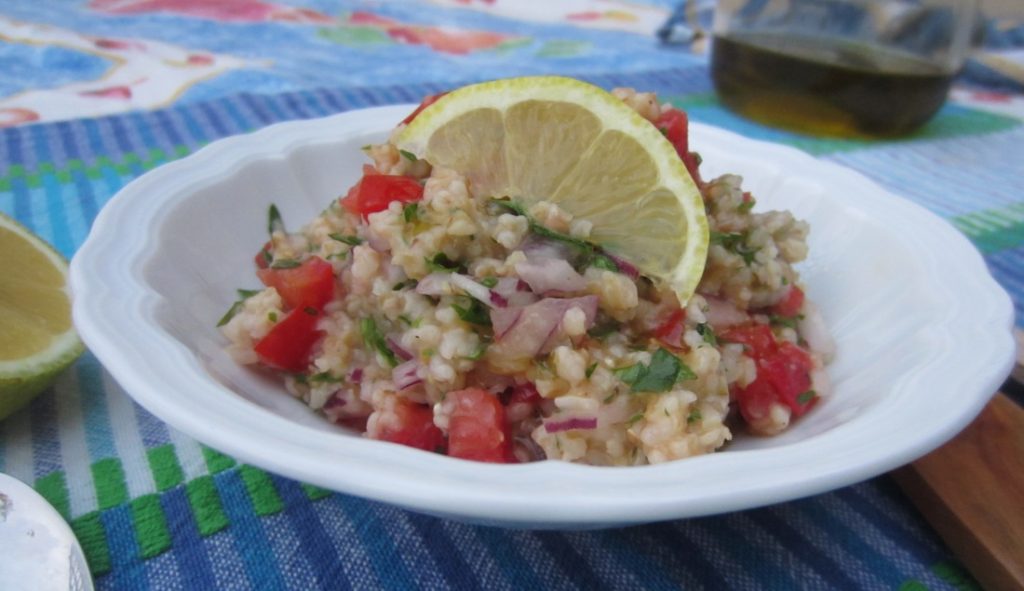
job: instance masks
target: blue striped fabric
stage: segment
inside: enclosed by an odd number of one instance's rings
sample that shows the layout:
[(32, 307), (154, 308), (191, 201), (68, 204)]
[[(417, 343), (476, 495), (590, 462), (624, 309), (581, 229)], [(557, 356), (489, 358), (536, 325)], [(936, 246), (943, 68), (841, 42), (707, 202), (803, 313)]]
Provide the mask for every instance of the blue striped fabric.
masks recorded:
[[(776, 506), (726, 515), (596, 532), (531, 532), (472, 526), (425, 516), (341, 494), (321, 494), (276, 475), (263, 480), (170, 428), (131, 402), (89, 354), (25, 411), (0, 424), (0, 470), (35, 484), (57, 504), (65, 503), (67, 517), (86, 542), (99, 589), (601, 589), (965, 589), (975, 585), (893, 484), (884, 477), (834, 492)], [(249, 131), (277, 121), (314, 117), (365, 106), (409, 101), (443, 89), (435, 84), (398, 87), (327, 89), (276, 95), (238, 95), (150, 112), (0, 130), (0, 211), (10, 214), (70, 256), (82, 242), (98, 210), (125, 183), (149, 169), (224, 136)], [(1024, 294), (1024, 233), (1019, 233), (1024, 180), (998, 156), (1022, 144), (1024, 129), (1019, 122), (951, 106), (915, 140), (874, 144), (815, 141), (756, 126), (722, 110), (713, 99), (704, 67), (589, 78), (604, 87), (623, 85), (654, 90), (687, 107), (693, 116), (749, 135), (794, 144), (856, 169), (957, 223), (982, 249), (997, 278), (1012, 292), (1020, 315)], [(95, 463), (114, 458), (124, 472), (124, 483), (104, 481)], [(212, 483), (213, 505), (195, 499), (193, 485), (205, 477)], [(156, 495), (152, 524), (139, 522), (143, 495)], [(170, 448), (175, 461), (168, 466), (153, 458)], [(67, 490), (49, 488), (57, 475)]]

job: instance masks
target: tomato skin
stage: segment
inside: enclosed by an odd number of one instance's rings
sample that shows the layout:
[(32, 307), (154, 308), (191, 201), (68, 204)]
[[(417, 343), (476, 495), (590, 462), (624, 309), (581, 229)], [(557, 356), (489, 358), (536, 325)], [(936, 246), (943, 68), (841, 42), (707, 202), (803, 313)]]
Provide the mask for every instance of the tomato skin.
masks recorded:
[(771, 310), (774, 314), (784, 317), (794, 317), (798, 315), (803, 306), (805, 298), (805, 294), (799, 287), (792, 285), (783, 299), (773, 306)]
[(430, 406), (419, 404), (400, 397), (395, 403), (393, 409), (394, 415), (394, 424), (383, 424), (376, 438), (432, 452), (443, 451), (445, 447), (444, 433), (433, 423), (433, 412)]
[(688, 171), (695, 182), (701, 182), (698, 170), (699, 162), (696, 155), (689, 151), (688, 140), (688, 116), (685, 111), (679, 109), (671, 108), (663, 111), (654, 124), (659, 129), (663, 132), (675, 148), (677, 153), (686, 166)]
[(671, 315), (656, 328), (655, 328), (651, 335), (665, 344), (675, 348), (684, 348), (684, 344), (682, 338), (685, 331), (685, 325), (686, 313), (685, 309), (680, 308), (673, 311)]
[(381, 211), (387, 208), (392, 201), (399, 201), (405, 203), (419, 201), (423, 195), (423, 188), (418, 181), (409, 177), (377, 174), (366, 174), (356, 185), (352, 187), (345, 198), (341, 202), (345, 209), (353, 213), (364, 215)]
[(282, 269), (267, 268), (256, 271), (259, 278), (267, 287), (274, 287), (284, 302), (288, 309), (311, 307), (319, 311), (334, 297), (335, 283), (332, 266), (322, 258), (314, 256), (306, 260), (298, 267)]
[(448, 92), (442, 92), (434, 95), (429, 95), (423, 99), (420, 105), (401, 122), (403, 124), (407, 124), (414, 120), (421, 112), (446, 94)]
[(748, 423), (754, 424), (768, 416), (772, 403), (780, 403), (790, 408), (793, 418), (802, 416), (814, 405), (816, 398), (800, 403), (799, 397), (810, 390), (812, 382), (810, 373), (813, 368), (813, 362), (808, 352), (789, 341), (777, 341), (768, 325), (751, 324), (731, 328), (720, 335), (723, 340), (741, 343), (746, 346), (746, 354), (755, 361), (757, 368), (757, 378), (745, 387), (734, 389), (734, 396), (741, 413)]
[(768, 325), (756, 324), (748, 324), (731, 327), (720, 334), (721, 339), (730, 342), (741, 343), (747, 347), (749, 356), (756, 360), (773, 353), (776, 349), (776, 342), (775, 337)]
[(292, 372), (301, 372), (307, 369), (313, 348), (323, 335), (322, 331), (316, 330), (321, 313), (313, 309), (299, 308), (294, 310), (278, 323), (255, 345), (254, 349), (261, 363), (275, 369)]
[(485, 390), (478, 388), (468, 388), (463, 390), (449, 392), (446, 397), (454, 402), (454, 410), (449, 418), (448, 439), (448, 455), (459, 458), (492, 463), (509, 463), (515, 461), (511, 446), (511, 438), (505, 422), (505, 410), (498, 397)]

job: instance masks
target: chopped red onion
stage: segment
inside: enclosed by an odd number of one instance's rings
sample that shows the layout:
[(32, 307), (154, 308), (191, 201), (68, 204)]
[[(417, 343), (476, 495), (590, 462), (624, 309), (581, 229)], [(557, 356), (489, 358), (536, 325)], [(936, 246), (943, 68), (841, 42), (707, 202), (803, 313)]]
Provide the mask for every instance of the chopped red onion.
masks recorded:
[(581, 309), (584, 313), (587, 329), (592, 326), (597, 314), (597, 297), (592, 295), (575, 298), (546, 298), (522, 308), (491, 309), (491, 318), (495, 333), (495, 340), (501, 343), (503, 353), (515, 357), (531, 357), (552, 347), (557, 340), (560, 333), (562, 319), (567, 311), (574, 307)]
[(527, 257), (530, 261), (540, 261), (552, 259), (567, 260), (571, 259), (573, 255), (572, 250), (565, 244), (530, 233), (524, 241), (518, 247)]
[(717, 329), (726, 328), (747, 322), (751, 319), (748, 314), (739, 309), (732, 303), (727, 300), (713, 296), (704, 295), (708, 305), (708, 309), (706, 313), (707, 322)]
[(361, 383), (363, 376), (363, 368), (355, 368), (349, 376), (349, 381), (356, 384)]
[(428, 275), (419, 280), (416, 287), (416, 292), (422, 295), (437, 296), (446, 295), (446, 287), (449, 283), (451, 274), (436, 272)]
[(640, 274), (637, 268), (626, 260), (606, 252), (604, 254), (614, 261), (618, 267), (620, 272), (635, 280), (639, 277)]
[(419, 369), (421, 365), (418, 360), (410, 359), (395, 367), (392, 371), (392, 379), (395, 385), (398, 390), (404, 390), (423, 382), (423, 378), (419, 374)]
[(521, 280), (515, 277), (504, 277), (499, 279), (492, 292), (505, 300), (507, 306), (524, 306), (534, 302), (537, 298), (530, 290), (528, 284)]
[[(450, 280), (451, 284), (465, 292), (475, 299), (486, 305), (493, 307), (505, 307), (507, 304), (507, 300), (476, 281), (470, 277), (459, 273), (451, 273)], [(497, 298), (493, 297), (497, 294)]]
[(581, 416), (555, 419), (549, 419), (544, 422), (544, 428), (549, 433), (554, 433), (571, 430), (591, 430), (597, 428), (598, 418), (591, 416), (586, 417)]
[(587, 284), (585, 279), (567, 262), (561, 259), (548, 259), (543, 260), (520, 262), (515, 265), (515, 269), (520, 278), (528, 284), (534, 293), (545, 293), (554, 291), (563, 292), (572, 292), (584, 290)]
[(386, 339), (390, 349), (400, 358), (404, 361), (407, 360), (412, 359), (413, 355), (407, 350), (400, 345), (396, 340), (391, 337), (387, 337)]

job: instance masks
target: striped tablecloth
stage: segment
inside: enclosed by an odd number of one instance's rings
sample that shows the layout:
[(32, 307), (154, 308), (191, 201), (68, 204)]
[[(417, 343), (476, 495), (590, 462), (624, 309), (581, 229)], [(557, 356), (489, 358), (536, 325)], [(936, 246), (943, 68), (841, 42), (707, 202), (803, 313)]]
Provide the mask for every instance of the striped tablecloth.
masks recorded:
[[(67, 518), (82, 543), (99, 589), (552, 589), (971, 589), (975, 583), (887, 477), (790, 503), (732, 514), (595, 532), (529, 532), (463, 525), (308, 486), (244, 465), (177, 432), (135, 404), (87, 352), (53, 387), (25, 410), (0, 424), (0, 470), (32, 484)], [(71, 257), (85, 238), (98, 209), (124, 184), (158, 165), (189, 154), (210, 141), (284, 120), (317, 117), (359, 107), (409, 101), (441, 89), (441, 85), (414, 84), (390, 87), (311, 90), (272, 95), (238, 94), (152, 111), (0, 129), (0, 207)], [(815, 140), (769, 129), (741, 120), (720, 107), (712, 94), (704, 65), (684, 68), (589, 78), (604, 87), (625, 85), (654, 90), (691, 112), (691, 117), (754, 137), (790, 144), (857, 170), (951, 221), (976, 243), (997, 279), (1012, 293), (1021, 327), (1024, 320), (1024, 178), (1021, 173), (1024, 127), (1018, 119), (950, 105), (916, 137), (890, 142)]]

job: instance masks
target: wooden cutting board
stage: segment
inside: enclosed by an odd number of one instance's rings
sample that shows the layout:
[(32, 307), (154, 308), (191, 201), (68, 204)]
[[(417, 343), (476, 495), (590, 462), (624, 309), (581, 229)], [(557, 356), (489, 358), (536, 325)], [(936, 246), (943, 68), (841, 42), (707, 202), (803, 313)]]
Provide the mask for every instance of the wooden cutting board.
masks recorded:
[(998, 393), (974, 422), (956, 438), (930, 454), (892, 473), (893, 477), (951, 549), (985, 589), (991, 591), (1024, 590), (1024, 410), (1002, 393)]

